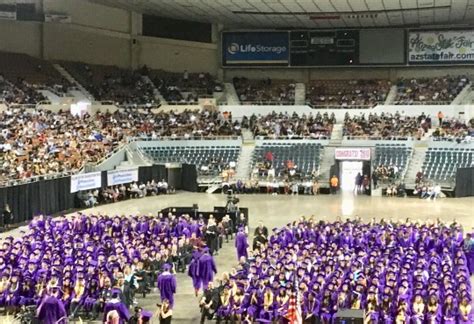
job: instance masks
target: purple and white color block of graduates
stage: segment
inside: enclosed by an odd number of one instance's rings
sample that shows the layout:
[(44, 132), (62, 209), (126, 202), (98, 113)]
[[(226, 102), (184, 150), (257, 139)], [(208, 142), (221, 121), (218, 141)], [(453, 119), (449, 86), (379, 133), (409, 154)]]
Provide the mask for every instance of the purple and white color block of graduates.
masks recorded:
[(364, 309), (367, 323), (472, 323), (470, 274), (474, 271), (473, 241), (470, 234), (464, 235), (462, 227), (457, 224), (425, 223), (407, 221), (403, 223), (382, 221), (378, 223), (365, 224), (358, 220), (331, 223), (304, 218), (280, 229), (274, 229), (267, 246), (255, 250), (246, 263), (240, 263), (223, 282), (219, 294), (220, 306), (215, 310), (219, 320), (236, 317), (245, 322), (277, 322), (286, 316), (291, 295), (301, 295), (301, 312), (304, 323), (332, 323), (339, 309)]
[[(10, 314), (18, 312), (21, 306), (36, 306), (37, 315), (41, 323), (55, 323), (59, 318), (75, 317), (80, 313), (87, 318), (98, 319), (100, 313), (104, 313), (104, 319), (110, 309), (119, 313), (121, 322), (127, 321), (130, 316), (128, 309), (132, 304), (136, 293), (146, 295), (154, 286), (159, 288), (162, 300), (168, 300), (173, 306), (173, 295), (176, 291), (176, 281), (170, 269), (185, 272), (194, 255), (203, 266), (207, 262), (216, 267), (202, 239), (206, 227), (204, 219), (194, 220), (186, 215), (178, 217), (171, 214), (165, 216), (132, 216), (76, 215), (71, 218), (61, 217), (55, 218), (39, 216), (34, 219), (20, 238), (7, 237), (2, 242), (0, 252), (0, 307), (5, 307)], [(207, 279), (212, 281), (214, 273), (205, 274)], [(196, 273), (198, 281), (202, 273)]]

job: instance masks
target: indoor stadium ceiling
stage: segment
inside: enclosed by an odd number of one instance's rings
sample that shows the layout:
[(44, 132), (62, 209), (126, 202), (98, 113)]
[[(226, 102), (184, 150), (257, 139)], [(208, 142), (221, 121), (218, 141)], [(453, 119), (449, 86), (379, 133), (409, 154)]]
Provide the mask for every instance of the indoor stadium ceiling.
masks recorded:
[(474, 22), (474, 0), (88, 0), (90, 1), (116, 7), (124, 8), (135, 11), (174, 18), (223, 24), (228, 28), (325, 28), (403, 26), (421, 26), (454, 24), (467, 25)]

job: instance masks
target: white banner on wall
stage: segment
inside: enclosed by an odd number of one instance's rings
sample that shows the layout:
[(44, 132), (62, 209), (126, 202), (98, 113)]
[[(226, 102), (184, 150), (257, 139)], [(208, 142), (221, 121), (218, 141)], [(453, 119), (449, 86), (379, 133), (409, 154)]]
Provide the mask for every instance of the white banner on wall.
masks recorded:
[(108, 186), (134, 182), (134, 181), (138, 181), (138, 168), (134, 168), (132, 169), (128, 169), (109, 171), (107, 173), (107, 184)]
[(410, 31), (408, 39), (408, 63), (459, 63), (474, 62), (474, 30), (461, 30), (457, 31)]
[(57, 14), (45, 14), (45, 22), (65, 23), (72, 23), (72, 21), (71, 16), (67, 15)]
[(369, 148), (336, 148), (335, 151), (335, 159), (338, 160), (370, 160), (371, 158), (371, 149)]
[(75, 175), (71, 176), (71, 193), (72, 193), (85, 190), (93, 189), (101, 187), (101, 172), (94, 172), (90, 173), (87, 173)]
[(16, 20), (17, 17), (16, 12), (17, 11), (0, 11), (0, 19)]

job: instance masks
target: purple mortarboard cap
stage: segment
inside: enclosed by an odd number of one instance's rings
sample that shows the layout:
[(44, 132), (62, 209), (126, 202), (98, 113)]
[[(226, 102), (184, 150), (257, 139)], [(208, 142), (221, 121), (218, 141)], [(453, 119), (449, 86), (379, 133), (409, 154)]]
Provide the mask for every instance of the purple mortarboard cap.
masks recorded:
[(152, 312), (143, 310), (141, 313), (142, 320), (143, 319), (148, 321), (153, 317), (153, 313)]

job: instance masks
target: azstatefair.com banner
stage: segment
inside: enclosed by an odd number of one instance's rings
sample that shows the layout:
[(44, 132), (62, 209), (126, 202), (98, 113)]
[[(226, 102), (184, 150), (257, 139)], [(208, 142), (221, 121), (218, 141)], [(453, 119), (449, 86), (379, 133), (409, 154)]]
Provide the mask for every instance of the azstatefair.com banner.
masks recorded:
[(90, 173), (85, 173), (71, 176), (70, 192), (73, 193), (80, 191), (93, 189), (101, 187), (102, 183), (101, 172), (94, 172)]
[(134, 168), (130, 169), (125, 169), (110, 171), (107, 172), (107, 184), (108, 186), (129, 183), (133, 182), (138, 181), (138, 168)]
[(458, 31), (410, 31), (408, 39), (408, 62), (416, 64), (429, 63), (470, 63), (474, 62), (474, 30), (460, 30)]

